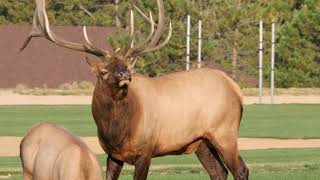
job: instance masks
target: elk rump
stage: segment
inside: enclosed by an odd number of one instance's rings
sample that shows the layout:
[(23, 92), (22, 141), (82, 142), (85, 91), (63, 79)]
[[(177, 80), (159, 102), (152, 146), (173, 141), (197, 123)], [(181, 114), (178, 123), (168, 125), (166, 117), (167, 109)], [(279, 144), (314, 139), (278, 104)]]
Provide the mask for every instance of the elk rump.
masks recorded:
[(101, 169), (95, 156), (85, 143), (77, 137), (68, 132), (67, 130), (53, 123), (40, 123), (32, 127), (22, 140), (20, 146), (20, 156), (23, 168), (23, 180), (30, 180), (35, 179), (40, 180), (103, 180)]

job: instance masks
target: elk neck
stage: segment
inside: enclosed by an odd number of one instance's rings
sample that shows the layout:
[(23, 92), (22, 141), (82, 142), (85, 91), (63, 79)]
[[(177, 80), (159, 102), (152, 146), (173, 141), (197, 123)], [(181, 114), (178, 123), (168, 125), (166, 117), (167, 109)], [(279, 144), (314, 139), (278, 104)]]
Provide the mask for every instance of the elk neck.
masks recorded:
[(136, 127), (138, 123), (140, 108), (138, 99), (133, 90), (127, 87), (126, 89), (121, 89), (117, 87), (112, 87), (98, 80), (94, 91), (92, 103), (92, 113), (96, 124), (98, 129), (98, 136), (108, 152), (116, 151), (124, 145), (130, 143), (130, 137), (134, 134)]

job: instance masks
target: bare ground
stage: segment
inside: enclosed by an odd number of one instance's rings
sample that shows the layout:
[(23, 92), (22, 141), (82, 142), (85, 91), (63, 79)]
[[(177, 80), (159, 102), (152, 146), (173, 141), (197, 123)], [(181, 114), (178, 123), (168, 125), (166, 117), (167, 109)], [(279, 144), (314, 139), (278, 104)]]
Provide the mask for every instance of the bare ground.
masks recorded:
[[(1, 91), (0, 94), (0, 105), (55, 105), (59, 105), (82, 104), (91, 104), (92, 96), (44, 96), (24, 95), (20, 95)], [(296, 96), (285, 95), (281, 96), (274, 96), (274, 104), (288, 104), (292, 103), (301, 104), (320, 104), (320, 96)], [(259, 98), (254, 96), (244, 96), (244, 104), (256, 104), (259, 102)], [(264, 96), (262, 100), (263, 104), (270, 104), (270, 97)]]
[[(278, 148), (320, 148), (320, 139), (292, 139), (288, 140), (270, 139), (247, 138), (239, 138), (239, 145), (241, 150), (267, 149)], [(0, 137), (0, 156), (19, 156), (19, 145), (22, 138), (20, 137)], [(99, 142), (97, 138), (98, 137), (83, 137), (82, 140), (97, 154), (102, 154), (104, 153), (100, 146)]]

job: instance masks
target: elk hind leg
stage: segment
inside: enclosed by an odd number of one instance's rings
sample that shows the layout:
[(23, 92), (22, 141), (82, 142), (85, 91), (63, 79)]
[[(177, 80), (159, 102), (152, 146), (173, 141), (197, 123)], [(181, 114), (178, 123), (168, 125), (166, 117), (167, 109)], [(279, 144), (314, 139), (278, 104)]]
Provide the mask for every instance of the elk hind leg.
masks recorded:
[(228, 132), (221, 135), (217, 135), (210, 138), (210, 142), (216, 147), (217, 151), (221, 157), (224, 163), (231, 172), (235, 180), (248, 180), (249, 174), (249, 170), (242, 159), (238, 148), (237, 139), (237, 133), (229, 132)]
[(24, 180), (32, 180), (33, 178), (33, 176), (25, 169), (23, 169), (23, 175), (22, 173), (23, 179)]
[(225, 180), (227, 179), (228, 171), (224, 165), (216, 150), (212, 147), (210, 147), (206, 144), (204, 142), (202, 143), (201, 143), (198, 149), (195, 153), (197, 157), (205, 169), (208, 173), (211, 179), (218, 180)]

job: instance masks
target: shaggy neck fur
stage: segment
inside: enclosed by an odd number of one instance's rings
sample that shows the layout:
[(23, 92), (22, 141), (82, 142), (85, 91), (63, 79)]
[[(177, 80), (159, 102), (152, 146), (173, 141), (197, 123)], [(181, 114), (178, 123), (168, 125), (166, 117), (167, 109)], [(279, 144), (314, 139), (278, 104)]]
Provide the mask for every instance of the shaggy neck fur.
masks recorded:
[(138, 107), (137, 99), (132, 91), (128, 92), (128, 87), (120, 88), (116, 85), (112, 87), (107, 84), (102, 82), (102, 80), (98, 80), (94, 91), (92, 105), (92, 113), (98, 129), (98, 133), (100, 140), (103, 144), (109, 153), (115, 152), (121, 148), (125, 144), (129, 143), (131, 135), (134, 133), (134, 125), (138, 123), (136, 123), (139, 106)]

